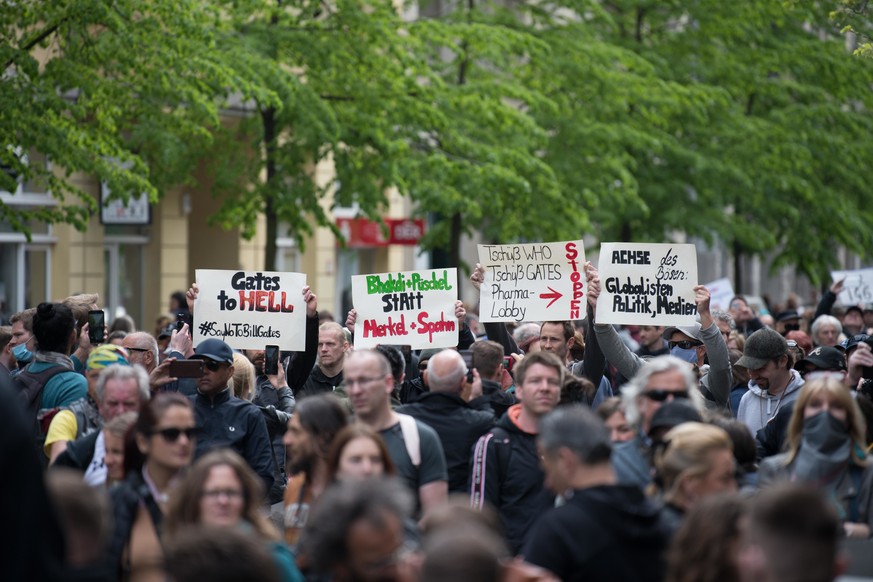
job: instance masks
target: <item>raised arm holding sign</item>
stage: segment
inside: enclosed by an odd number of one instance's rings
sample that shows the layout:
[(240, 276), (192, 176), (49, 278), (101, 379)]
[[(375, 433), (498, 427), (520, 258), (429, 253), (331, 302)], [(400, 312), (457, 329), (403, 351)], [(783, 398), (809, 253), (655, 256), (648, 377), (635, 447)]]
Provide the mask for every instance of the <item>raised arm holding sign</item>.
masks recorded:
[(683, 244), (605, 243), (601, 246), (599, 272), (601, 289), (597, 303), (598, 323), (650, 325), (690, 325), (696, 320), (697, 312), (694, 288), (697, 284), (697, 258), (695, 245)]
[[(723, 337), (714, 323), (710, 311), (711, 295), (705, 285), (696, 285), (696, 263), (695, 276), (691, 289), (695, 314), (699, 315), (700, 321), (694, 316), (665, 330), (665, 338), (671, 345), (671, 354), (686, 360), (704, 370), (704, 364), (709, 364), (709, 370), (701, 377), (700, 388), (705, 398), (714, 407), (729, 408), (729, 399), (732, 377), (727, 347)], [(605, 301), (602, 284), (603, 274), (593, 268), (589, 278), (589, 302), (597, 306), (595, 313), (596, 323), (594, 329), (602, 350), (608, 360), (625, 378), (632, 378), (646, 362), (629, 350), (613, 327), (601, 319), (601, 309), (603, 305), (609, 306), (614, 305), (613, 301)], [(662, 314), (658, 313), (658, 299), (650, 300), (649, 321), (644, 320), (645, 325), (665, 325)], [(670, 252), (657, 251), (654, 256), (678, 257), (674, 250), (677, 245), (642, 245), (670, 247)], [(624, 311), (608, 311), (611, 315), (628, 316)], [(672, 269), (672, 277), (678, 277), (681, 269)], [(641, 286), (647, 285), (646, 277), (642, 276)], [(677, 258), (675, 265), (683, 265), (681, 261)], [(669, 302), (665, 299), (660, 302), (666, 306)], [(673, 305), (684, 305), (674, 300)], [(601, 257), (607, 252), (601, 249)], [(628, 298), (622, 298), (623, 305)]]
[(199, 344), (203, 339), (219, 338), (235, 349), (263, 349), (266, 344), (278, 345), (284, 351), (303, 351), (305, 347), (305, 324), (308, 305), (300, 291), (306, 284), (306, 275), (299, 273), (229, 271), (221, 270), (196, 270), (196, 297), (194, 301), (196, 318), (193, 333), (194, 345)]
[(559, 320), (564, 321), (585, 319), (586, 315), (585, 303), (584, 244), (582, 240), (547, 243), (500, 245), (478, 245), (479, 261), (484, 272), (480, 285), (480, 322), (535, 321)]

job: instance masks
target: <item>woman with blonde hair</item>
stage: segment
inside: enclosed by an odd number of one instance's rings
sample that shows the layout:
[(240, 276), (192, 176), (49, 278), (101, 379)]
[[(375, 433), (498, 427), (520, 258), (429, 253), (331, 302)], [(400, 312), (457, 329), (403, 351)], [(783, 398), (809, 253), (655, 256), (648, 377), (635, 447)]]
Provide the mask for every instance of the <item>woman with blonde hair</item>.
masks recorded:
[(865, 437), (866, 425), (861, 412), (850, 390), (836, 377), (825, 376), (811, 379), (803, 386), (794, 406), (787, 430), (788, 452), (765, 459), (760, 465), (759, 482), (761, 488), (778, 481), (789, 481), (809, 484), (825, 491), (835, 506), (842, 520), (847, 537), (869, 538), (873, 529), (873, 469), (865, 457)]
[(233, 360), (234, 373), (228, 382), (228, 386), (235, 397), (249, 401), (253, 398), (255, 389), (256, 377), (255, 368), (248, 358), (242, 354), (234, 352), (233, 356)]
[(279, 534), (268, 518), (262, 514), (260, 504), (264, 498), (263, 483), (239, 455), (228, 449), (218, 449), (205, 455), (195, 462), (171, 497), (165, 523), (167, 542), (172, 545), (175, 536), (184, 536), (187, 529), (197, 527), (234, 527), (251, 533), (271, 548), (275, 565), (280, 574), (280, 578), (286, 582), (303, 580), (290, 551), (280, 540)]
[(654, 465), (656, 469), (655, 485), (659, 491), (664, 504), (664, 513), (673, 532), (680, 526), (685, 514), (702, 499), (714, 494), (737, 491), (736, 468), (732, 442), (727, 432), (716, 426), (695, 422), (685, 422), (670, 430), (665, 436), (663, 442), (658, 444), (654, 452)]

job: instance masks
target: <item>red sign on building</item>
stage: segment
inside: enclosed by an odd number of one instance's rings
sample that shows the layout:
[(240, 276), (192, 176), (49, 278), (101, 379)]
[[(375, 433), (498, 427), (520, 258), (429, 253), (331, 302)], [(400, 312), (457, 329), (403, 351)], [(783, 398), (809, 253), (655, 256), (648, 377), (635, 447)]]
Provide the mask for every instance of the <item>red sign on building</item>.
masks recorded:
[(391, 245), (404, 245), (413, 246), (417, 244), (425, 232), (425, 219), (393, 219), (389, 218), (383, 219), (387, 228), (387, 238), (379, 223), (362, 218), (337, 218), (337, 226), (346, 240), (347, 247), (354, 248), (384, 247)]

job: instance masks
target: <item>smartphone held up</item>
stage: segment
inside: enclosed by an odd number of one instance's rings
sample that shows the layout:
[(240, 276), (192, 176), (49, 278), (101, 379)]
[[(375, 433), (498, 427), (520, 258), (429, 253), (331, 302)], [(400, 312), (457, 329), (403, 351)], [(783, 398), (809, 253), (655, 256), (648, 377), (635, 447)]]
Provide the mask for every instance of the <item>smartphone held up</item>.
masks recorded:
[(105, 336), (105, 313), (101, 310), (90, 310), (88, 314), (89, 336), (89, 340), (92, 345), (102, 344)]
[(279, 366), (280, 352), (278, 345), (267, 345), (265, 349), (264, 362), (264, 375), (277, 375)]

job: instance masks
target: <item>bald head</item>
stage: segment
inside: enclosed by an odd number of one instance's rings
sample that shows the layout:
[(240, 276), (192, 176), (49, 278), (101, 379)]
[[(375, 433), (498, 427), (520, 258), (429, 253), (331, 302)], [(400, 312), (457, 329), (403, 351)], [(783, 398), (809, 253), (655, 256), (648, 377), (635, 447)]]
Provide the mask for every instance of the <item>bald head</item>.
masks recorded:
[(462, 356), (457, 351), (446, 349), (432, 356), (428, 362), (427, 373), (428, 386), (432, 392), (441, 392), (460, 393), (463, 387), (463, 381), (467, 372), (467, 368)]

